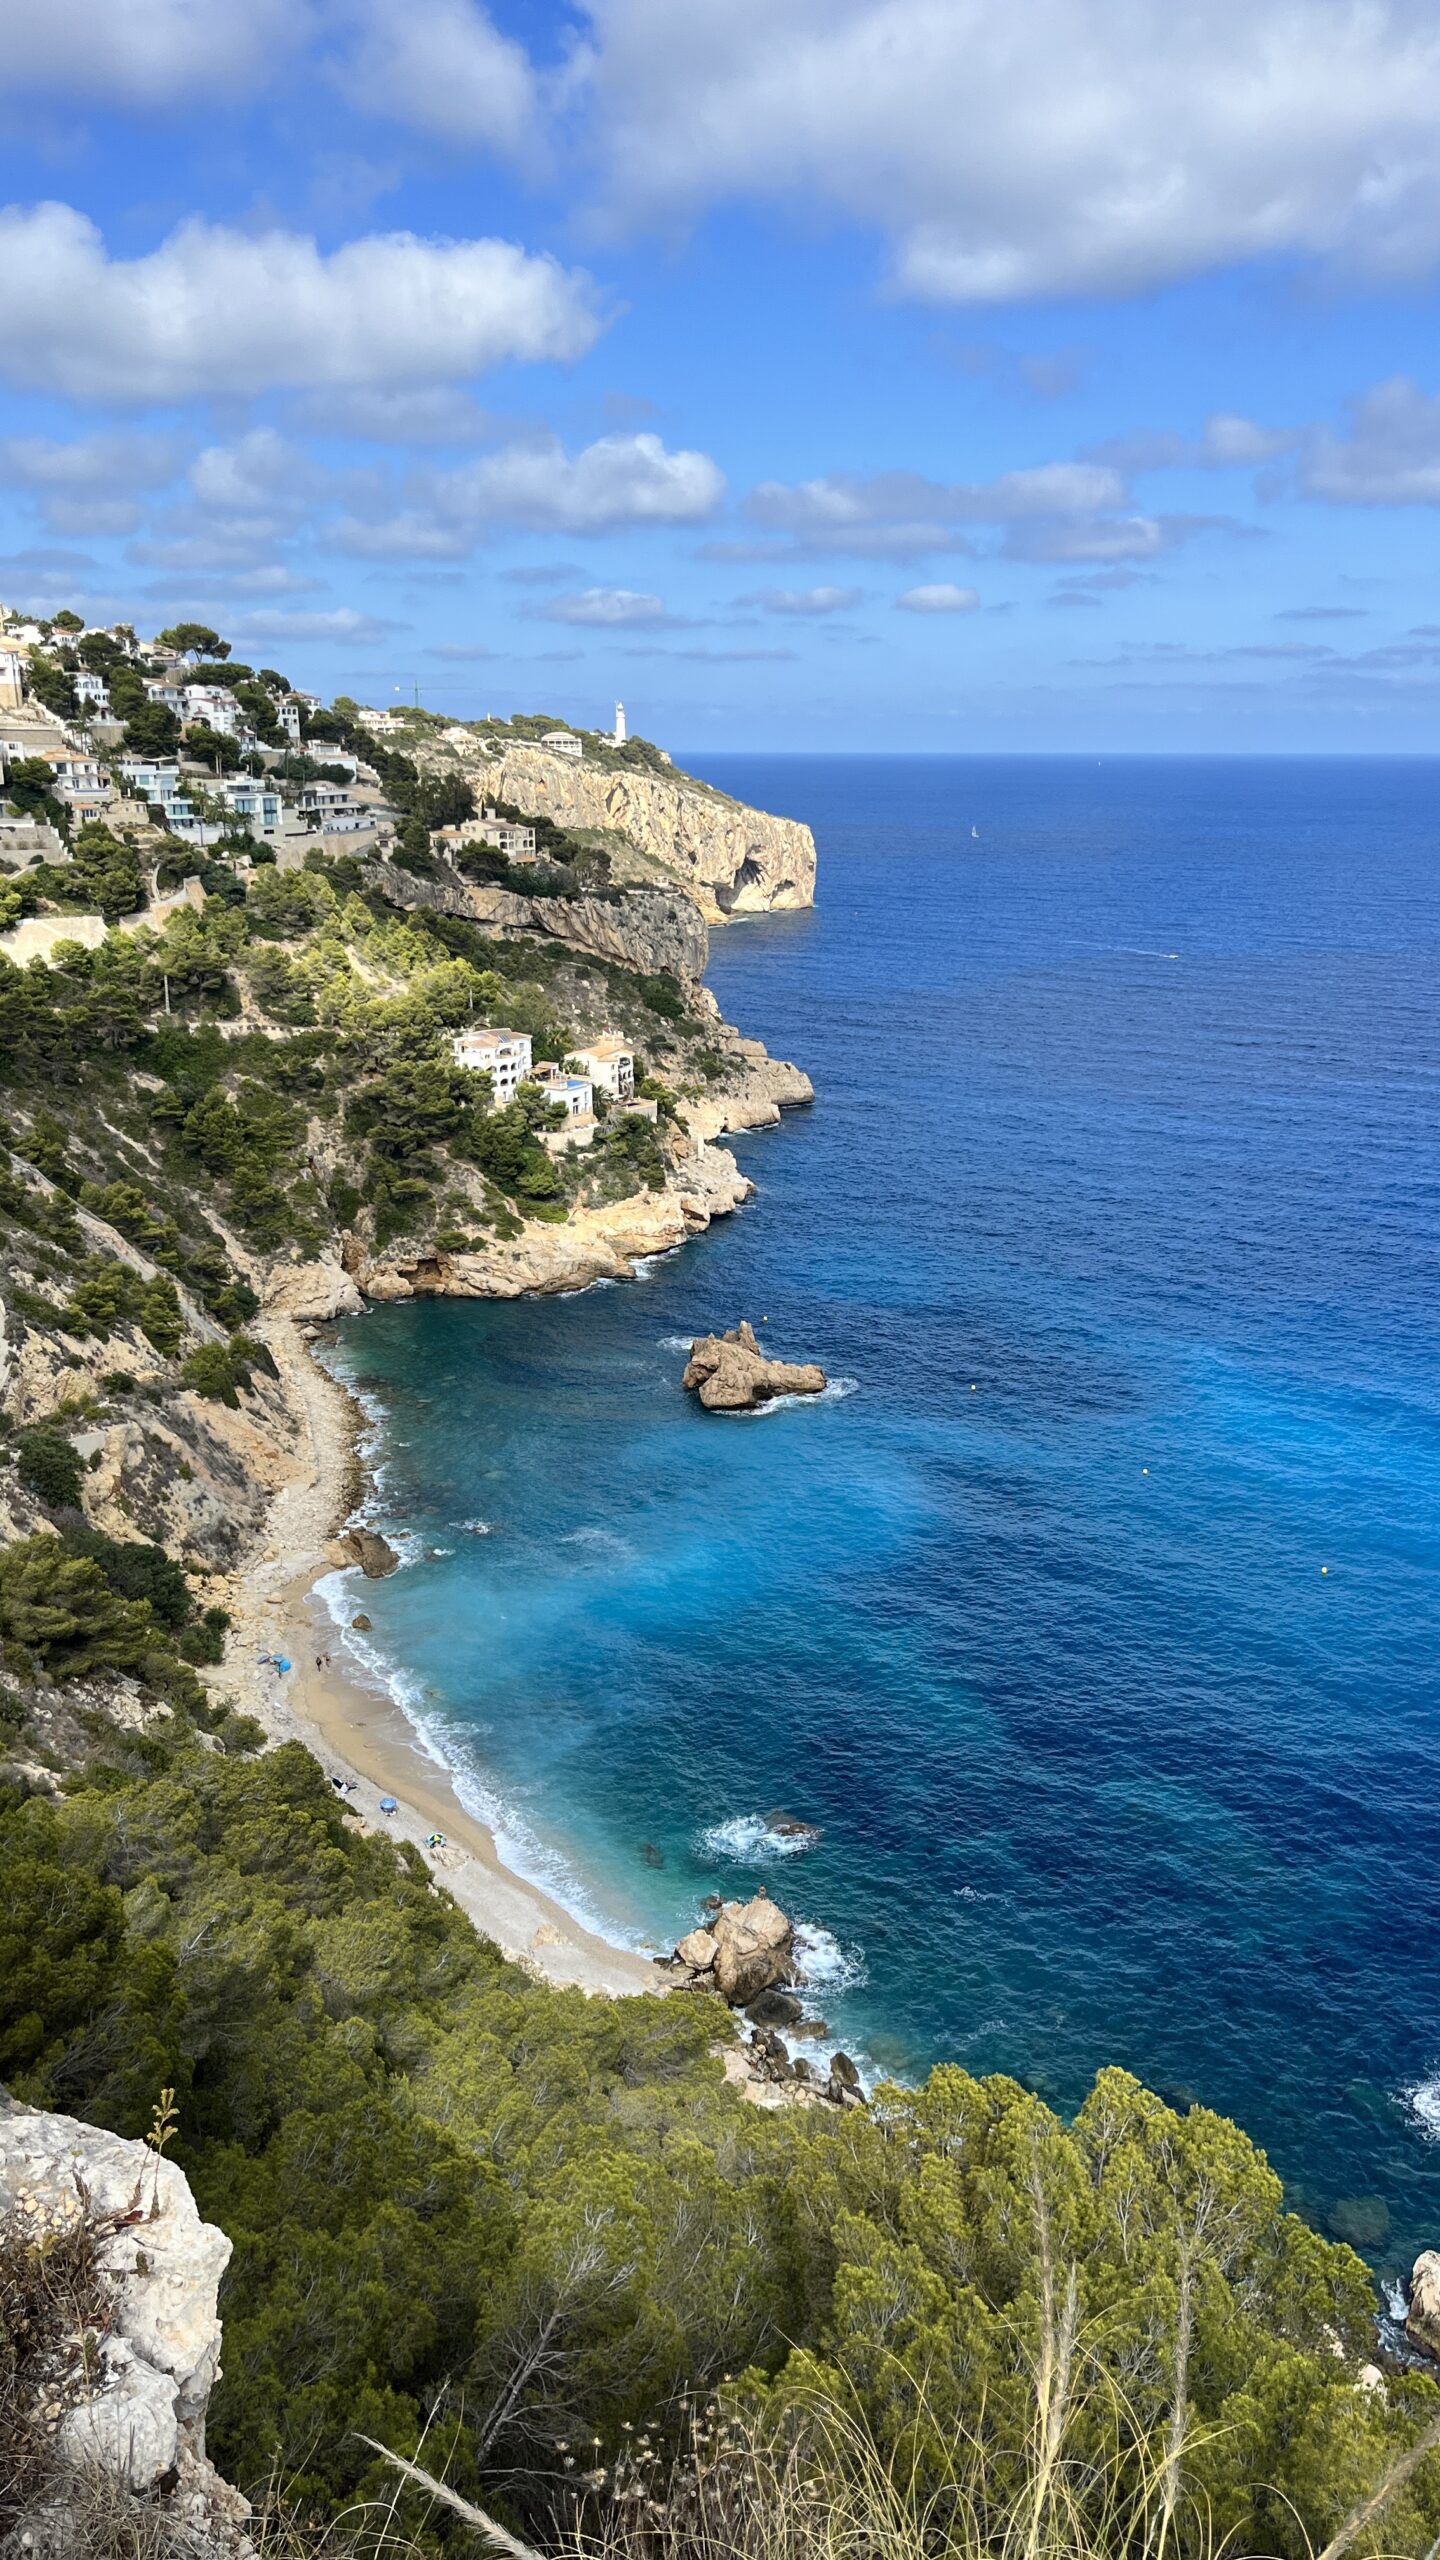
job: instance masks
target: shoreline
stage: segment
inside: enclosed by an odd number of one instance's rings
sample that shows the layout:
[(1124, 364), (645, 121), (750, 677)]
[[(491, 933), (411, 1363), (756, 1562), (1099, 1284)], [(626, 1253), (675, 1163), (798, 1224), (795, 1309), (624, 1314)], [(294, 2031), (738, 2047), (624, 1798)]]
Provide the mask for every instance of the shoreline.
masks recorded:
[[(358, 1442), (368, 1420), (348, 1391), (321, 1366), (289, 1316), (276, 1313), (263, 1323), (299, 1433), (291, 1471), (272, 1502), (261, 1544), (229, 1582), (226, 1598), (233, 1622), (226, 1660), (210, 1677), (214, 1692), (256, 1718), (272, 1741), (299, 1740), (327, 1773), (350, 1782), (343, 1801), (359, 1815), (363, 1829), (411, 1840), (436, 1878), (483, 1935), (537, 1976), (555, 1984), (613, 1996), (656, 1994), (668, 1986), (651, 1961), (587, 1928), (549, 1894), (503, 1864), (489, 1828), (460, 1802), (450, 1772), (430, 1755), (391, 1692), (368, 1682), (351, 1654), (317, 1667), (316, 1656), (340, 1652), (344, 1641), (315, 1585), (338, 1566), (332, 1543), (356, 1506), (364, 1480)], [(258, 1660), (261, 1653), (285, 1654), (293, 1668), (282, 1676)], [(427, 1834), (443, 1832), (445, 1848), (427, 1849)], [(385, 1793), (398, 1801), (395, 1815), (379, 1811)]]

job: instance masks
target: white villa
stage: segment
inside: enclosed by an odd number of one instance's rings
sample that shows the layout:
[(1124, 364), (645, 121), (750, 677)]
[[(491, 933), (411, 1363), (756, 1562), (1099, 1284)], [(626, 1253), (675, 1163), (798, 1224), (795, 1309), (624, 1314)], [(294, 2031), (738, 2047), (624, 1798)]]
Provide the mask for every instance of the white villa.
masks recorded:
[(571, 730), (556, 730), (542, 735), (538, 743), (547, 749), (576, 758), (583, 757), (583, 740)]
[(574, 1052), (577, 1064), (587, 1077), (613, 1101), (628, 1102), (634, 1095), (634, 1053), (617, 1035), (607, 1034), (589, 1046)]
[(553, 1062), (542, 1062), (533, 1069), (533, 1080), (551, 1102), (563, 1103), (570, 1121), (594, 1121), (593, 1080), (587, 1075), (572, 1073)]
[(471, 1027), (453, 1036), (452, 1049), (455, 1065), (472, 1071), (490, 1073), (495, 1103), (507, 1103), (513, 1099), (520, 1083), (529, 1079), (532, 1071), (532, 1037), (505, 1027)]
[(465, 822), (462, 831), (469, 839), (495, 847), (512, 859), (529, 859), (535, 857), (536, 837), (533, 825), (501, 818), (494, 809), (487, 809), (479, 820)]

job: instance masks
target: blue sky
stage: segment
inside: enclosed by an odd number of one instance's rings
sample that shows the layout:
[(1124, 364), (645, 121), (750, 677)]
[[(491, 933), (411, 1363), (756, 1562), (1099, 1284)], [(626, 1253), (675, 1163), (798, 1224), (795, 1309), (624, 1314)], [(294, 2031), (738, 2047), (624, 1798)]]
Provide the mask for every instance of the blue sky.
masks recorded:
[(1433, 322), (1440, 247), (1440, 16), (1428, 0), (806, 0), (597, 0), (580, 10), (413, 0), (10, 0), (0, 61), (0, 597), (155, 626), (184, 614), (214, 620), (247, 656), (322, 692), (421, 699), (460, 715), (538, 707), (598, 725), (622, 695), (633, 726), (675, 747), (1432, 751), (1439, 665), (1440, 375)]

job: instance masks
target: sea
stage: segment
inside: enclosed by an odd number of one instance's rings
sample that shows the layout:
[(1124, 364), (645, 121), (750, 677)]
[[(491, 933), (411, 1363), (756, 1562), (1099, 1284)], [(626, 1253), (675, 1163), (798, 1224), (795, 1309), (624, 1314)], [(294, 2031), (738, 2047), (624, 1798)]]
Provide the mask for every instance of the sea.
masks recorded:
[[(1393, 2275), (1440, 2227), (1440, 762), (704, 756), (690, 765), (737, 798), (809, 822), (819, 845), (818, 905), (716, 931), (709, 980), (727, 1017), (812, 1074), (815, 1105), (734, 1144), (755, 1199), (634, 1281), (557, 1300), (393, 1305), (341, 1327), (331, 1357), (372, 1413), (376, 1521), (402, 1543), (405, 1569), (366, 1591), (367, 1652), (515, 1863), (616, 1939), (666, 1949), (708, 1895), (770, 1890), (800, 1921), (811, 2008), (868, 2075), (915, 2079), (940, 2060), (1014, 2076), (1069, 2112), (1105, 2065), (1236, 2118), (1268, 2153), (1296, 2208)], [(828, 1393), (744, 1418), (705, 1417), (679, 1386), (690, 1337), (745, 1316), (777, 1354), (824, 1364)]]

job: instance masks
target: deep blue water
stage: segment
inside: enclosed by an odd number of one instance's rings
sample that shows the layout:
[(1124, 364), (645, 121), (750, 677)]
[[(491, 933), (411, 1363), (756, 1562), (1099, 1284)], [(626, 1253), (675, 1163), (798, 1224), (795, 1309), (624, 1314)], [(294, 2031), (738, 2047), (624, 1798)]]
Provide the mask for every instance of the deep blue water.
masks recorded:
[[(701, 758), (699, 768), (737, 795), (811, 821), (821, 849), (819, 908), (717, 933), (710, 979), (728, 1016), (811, 1070), (817, 1106), (737, 1146), (759, 1198), (642, 1281), (564, 1301), (390, 1308), (345, 1329), (340, 1361), (384, 1406), (382, 1518), (415, 1531), (421, 1559), (366, 1597), (379, 1642), (514, 1847), (612, 1925), (669, 1944), (705, 1891), (765, 1881), (816, 1928), (826, 2016), (847, 2045), (907, 2074), (942, 2056), (1015, 2073), (1068, 2109), (1106, 2061), (1238, 2116), (1322, 2223), (1340, 2198), (1382, 2197), (1393, 2219), (1382, 2265), (1440, 2239), (1440, 1351), (1437, 1347), (1440, 864), (1435, 763)], [(856, 1391), (746, 1421), (705, 1419), (681, 1396), (676, 1340), (746, 1314)], [(778, 1807), (824, 1826), (819, 1847), (780, 1864), (756, 1820)]]

